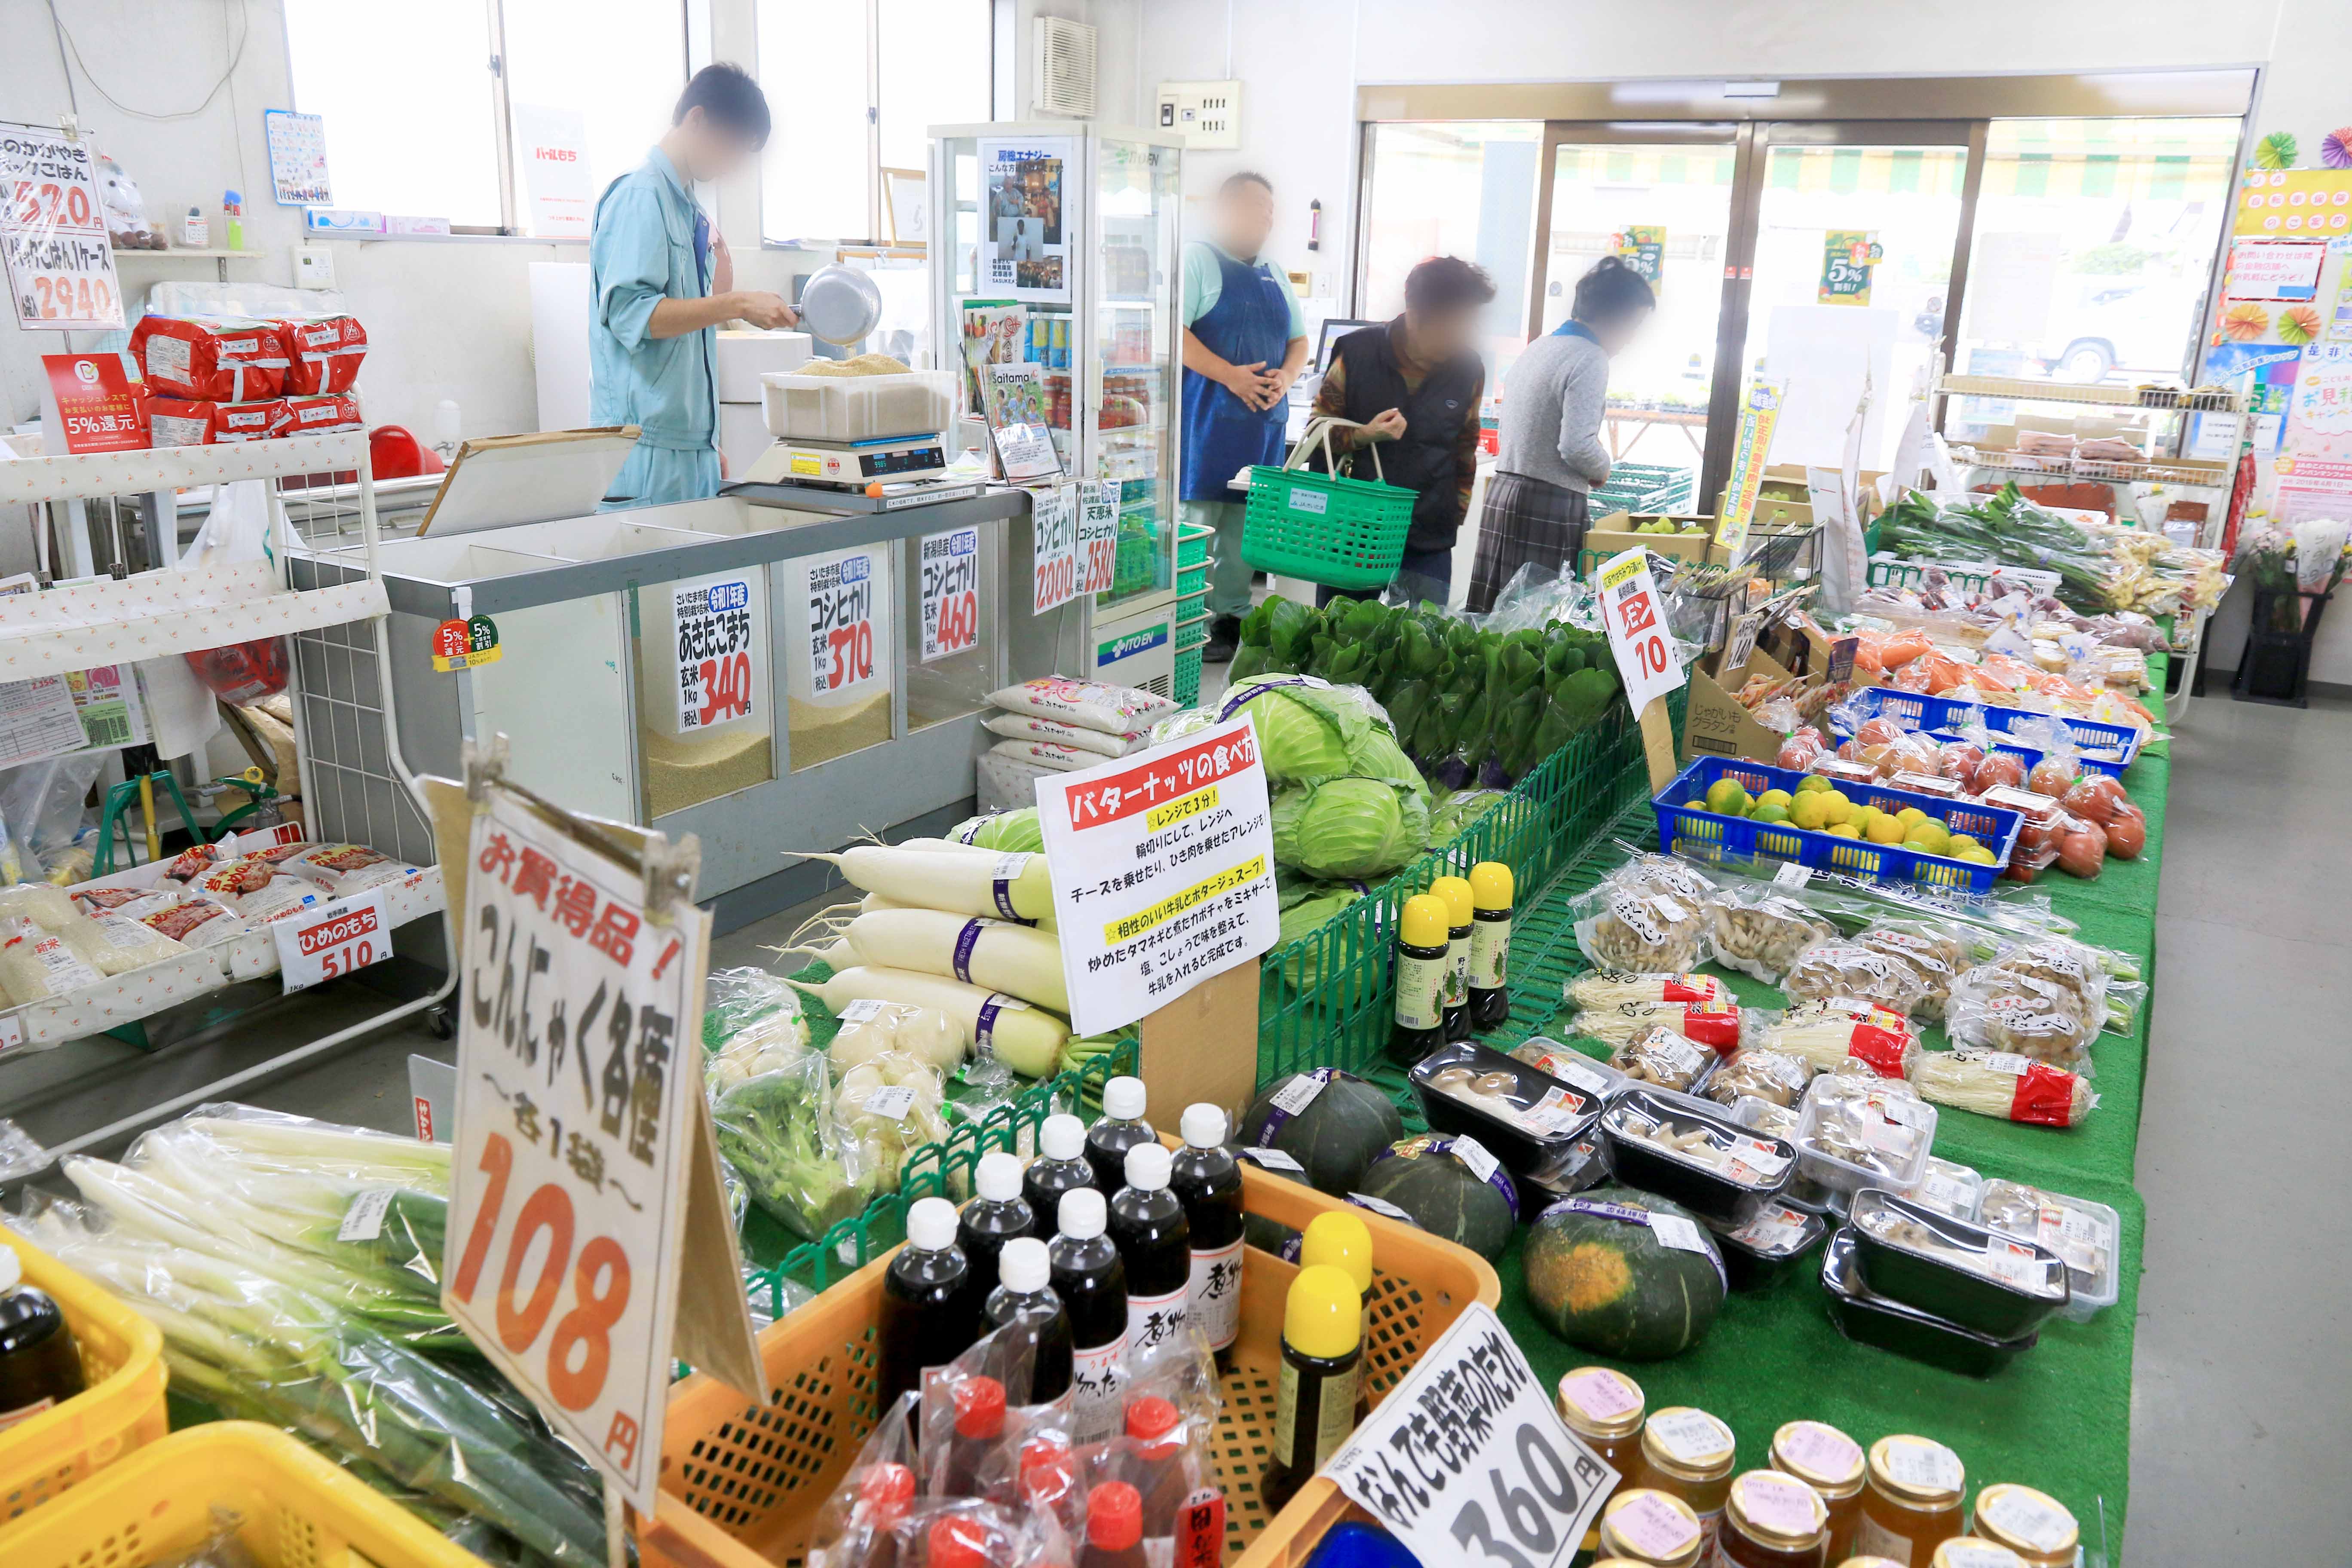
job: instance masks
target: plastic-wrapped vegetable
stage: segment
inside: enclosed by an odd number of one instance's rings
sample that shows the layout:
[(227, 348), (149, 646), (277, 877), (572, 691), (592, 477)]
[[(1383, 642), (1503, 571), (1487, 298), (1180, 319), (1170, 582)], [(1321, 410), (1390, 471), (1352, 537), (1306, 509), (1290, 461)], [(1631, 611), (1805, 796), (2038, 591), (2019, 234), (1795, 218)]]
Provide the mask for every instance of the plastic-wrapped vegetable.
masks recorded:
[(962, 1026), (940, 1010), (908, 1004), (868, 999), (850, 1002), (839, 1014), (840, 1028), (826, 1048), (836, 1070), (852, 1068), (888, 1053), (911, 1056), (944, 1072), (962, 1062), (970, 1042)]
[(897, 1191), (904, 1157), (922, 1144), (945, 1141), (950, 1131), (942, 1117), (943, 1084), (939, 1068), (911, 1054), (884, 1051), (842, 1071), (834, 1092), (834, 1116), (845, 1146), (856, 1151), (850, 1163), (869, 1174), (877, 1191)]
[(1803, 1058), (1790, 1052), (1753, 1048), (1741, 1050), (1722, 1064), (1706, 1085), (1706, 1096), (1726, 1105), (1734, 1105), (1742, 1096), (1757, 1098), (1775, 1106), (1790, 1107), (1799, 1102), (1813, 1075), (1812, 1066)]
[(1972, 1047), (1954, 1051), (1924, 1053), (1919, 1060), (1916, 1081), (1922, 1097), (1935, 1103), (2015, 1122), (2061, 1127), (2079, 1125), (2097, 1104), (2097, 1097), (2083, 1076), (2012, 1052), (1990, 1052)]
[[(2109, 978), (2096, 951), (2066, 938), (2047, 937), (2007, 946), (1990, 961), (1968, 972), (1955, 987), (1955, 997), (1964, 988), (1974, 1003), (1991, 1005), (2005, 994), (2022, 994), (2036, 1001), (2033, 1006), (2012, 1004), (1991, 1007), (1994, 1013), (2036, 1011), (2043, 998), (2087, 1028), (2080, 1042), (2084, 1050), (2107, 1020), (2106, 993)], [(2011, 1048), (1991, 1038), (1966, 1039), (1956, 1023), (1950, 1030), (1957, 1043), (1982, 1044), (1996, 1049)], [(2038, 1052), (2025, 1049), (2021, 1054), (2052, 1060)]]
[(1577, 898), (1571, 905), (1577, 942), (1587, 962), (1596, 969), (1641, 973), (1679, 973), (1694, 969), (1713, 956), (1706, 909), (1697, 900), (1705, 889), (1676, 894), (1649, 877), (1619, 872)]
[(1570, 1023), (1573, 1033), (1617, 1045), (1662, 1026), (1725, 1057), (1739, 1048), (1742, 1012), (1736, 1003), (1726, 999), (1701, 1003), (1626, 1001), (1607, 1007), (1580, 1009)]
[(1374, 778), (1338, 777), (1317, 784), (1277, 789), (1270, 811), (1276, 863), (1318, 878), (1369, 879), (1388, 875), (1421, 852), (1428, 841), (1429, 817), (1425, 790)]
[(1799, 954), (1781, 981), (1781, 989), (1791, 1003), (1854, 999), (1887, 1009), (1908, 1018), (1926, 995), (1926, 987), (1911, 967), (1873, 949), (1852, 942), (1832, 941), (1815, 944)]
[(949, 830), (946, 837), (952, 841), (982, 848), (1005, 852), (1042, 852), (1044, 846), (1035, 806), (1029, 806), (985, 814), (969, 818)]
[(1921, 1055), (1918, 1038), (1902, 1015), (1851, 998), (1833, 998), (1821, 1002), (1800, 1004), (1781, 1013), (1750, 1009), (1743, 1018), (1743, 1043), (1745, 1047), (1790, 1053), (1808, 1062), (1817, 1073), (1840, 1070), (1852, 1062), (1881, 1077), (1909, 1079)]
[(799, 1016), (798, 994), (784, 981), (760, 967), (747, 966), (710, 972), (706, 980), (706, 997), (702, 1033), (705, 1047), (715, 1048), (753, 1019), (785, 1006)]
[(1231, 720), (1246, 710), (1253, 718), (1268, 778), (1276, 784), (1300, 784), (1347, 777), (1381, 780), (1427, 795), (1427, 784), (1402, 749), (1384, 709), (1360, 686), (1333, 684), (1309, 675), (1265, 674), (1234, 681), (1219, 706), (1188, 710), (1156, 723), (1152, 730), (1152, 743), (1160, 745), (1192, 731)]
[(845, 1163), (856, 1147), (842, 1143), (833, 1115), (830, 1066), (822, 1053), (810, 1053), (777, 1070), (733, 1082), (707, 1080), (719, 1151), (741, 1176), (754, 1202), (793, 1233), (810, 1240), (819, 1237), (834, 1224), (860, 1211), (871, 1191)]
[(1967, 967), (1988, 952), (1991, 944), (1971, 940), (1962, 928), (1926, 920), (1897, 920), (1877, 922), (1853, 938), (1853, 944), (1880, 953), (1908, 970), (1919, 981), (1920, 999), (1908, 1010), (1913, 1017), (1927, 1020), (1942, 1018), (1951, 984)]
[(1811, 944), (1837, 938), (1837, 929), (1794, 899), (1746, 886), (1717, 890), (1708, 903), (1714, 956), (1722, 965), (1746, 973), (1769, 984), (1777, 984), (1799, 952)]
[(1692, 1092), (1717, 1061), (1716, 1053), (1665, 1026), (1657, 1026), (1619, 1044), (1609, 1061), (1631, 1080), (1679, 1092)]
[(1615, 1007), (1624, 1003), (1664, 1002), (1681, 1004), (1734, 1001), (1733, 994), (1720, 978), (1704, 973), (1641, 973), (1603, 970), (1585, 973), (1564, 983), (1564, 1000), (1581, 1008), (1597, 1010)]
[(1438, 849), (1453, 843), (1492, 811), (1511, 797), (1507, 791), (1475, 788), (1447, 791), (1432, 806), (1429, 842), (1430, 847)]
[(1915, 1184), (1934, 1133), (1936, 1113), (1908, 1082), (1866, 1075), (1859, 1077), (1832, 1072), (1817, 1078), (1808, 1096), (1798, 1144), (1801, 1153), (1817, 1153), (1885, 1178), (1885, 1185), (1906, 1192)]
[(2090, 1044), (2104, 1024), (2104, 1013), (2085, 1014), (2079, 997), (2064, 987), (2037, 975), (2000, 972), (1988, 965), (1969, 972), (1954, 986), (1946, 1027), (1955, 1045), (2008, 1053), (2086, 1075), (2090, 1066)]
[(706, 1066), (706, 1082), (718, 1092), (761, 1075), (787, 1068), (810, 1052), (810, 1033), (796, 998), (787, 1006), (765, 1013), (731, 1034), (719, 1048), (709, 1054)]

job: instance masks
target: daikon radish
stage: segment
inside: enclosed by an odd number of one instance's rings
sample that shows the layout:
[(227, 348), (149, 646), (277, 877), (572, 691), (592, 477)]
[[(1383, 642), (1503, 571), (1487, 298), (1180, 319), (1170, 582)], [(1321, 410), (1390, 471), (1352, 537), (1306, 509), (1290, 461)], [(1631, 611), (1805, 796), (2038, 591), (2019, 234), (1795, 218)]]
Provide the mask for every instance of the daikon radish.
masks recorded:
[[(872, 913), (877, 911), (903, 910), (919, 906), (904, 904), (874, 893), (866, 893), (854, 907), (856, 913)], [(1057, 930), (1057, 923), (1051, 912), (1035, 920), (1018, 922), (1050, 933)], [(992, 856), (997, 852), (988, 851)]]
[(1045, 858), (1037, 854), (974, 852), (968, 847), (937, 849), (861, 844), (837, 853), (801, 852), (806, 858), (829, 861), (855, 886), (906, 906), (1012, 920), (1035, 920), (1052, 913), (1053, 895)]
[(895, 968), (857, 965), (838, 972), (820, 985), (796, 981), (786, 982), (821, 999), (837, 1013), (859, 999), (905, 1003), (942, 1012), (969, 1032), (980, 1055), (998, 1058), (1015, 1071), (1034, 1079), (1049, 1076), (1070, 1033), (1066, 1019), (1020, 999), (950, 978)]
[(845, 925), (844, 935), (863, 963), (943, 975), (1022, 998), (1066, 1015), (1069, 1007), (1057, 939), (1033, 928), (982, 917), (966, 917), (933, 910), (899, 910), (861, 913)]

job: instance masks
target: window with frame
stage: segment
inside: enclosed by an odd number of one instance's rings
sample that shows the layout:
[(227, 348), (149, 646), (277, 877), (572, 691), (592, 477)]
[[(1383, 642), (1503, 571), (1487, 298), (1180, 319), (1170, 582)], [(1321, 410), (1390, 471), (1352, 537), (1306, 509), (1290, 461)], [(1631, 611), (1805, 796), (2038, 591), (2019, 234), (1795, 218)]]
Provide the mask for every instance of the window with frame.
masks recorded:
[(896, 240), (884, 170), (926, 168), (929, 126), (989, 121), (992, 111), (993, 26), (991, 0), (859, 0), (827, 7), (811, 7), (793, 0), (758, 0), (758, 68), (775, 120), (770, 156), (762, 164), (762, 236), (770, 243)]
[[(584, 236), (587, 210), (604, 185), (636, 165), (666, 129), (688, 75), (685, 0), (404, 0), (399, 26), (385, 27), (377, 10), (340, 0), (285, 0), (285, 20), (295, 106), (323, 117), (336, 206), (446, 219), (460, 232)], [(534, 180), (533, 147), (553, 142), (584, 166), (584, 179), (564, 169), (554, 181)], [(513, 137), (509, 155), (500, 158), (500, 135)]]

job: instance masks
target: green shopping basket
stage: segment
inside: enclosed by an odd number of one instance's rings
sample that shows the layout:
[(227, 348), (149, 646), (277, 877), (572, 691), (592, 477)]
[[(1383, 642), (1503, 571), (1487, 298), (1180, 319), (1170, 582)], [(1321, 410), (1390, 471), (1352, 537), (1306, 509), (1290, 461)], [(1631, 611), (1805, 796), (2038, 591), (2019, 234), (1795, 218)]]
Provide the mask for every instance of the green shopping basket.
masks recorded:
[[(1354, 426), (1356, 422), (1326, 417), (1311, 423), (1281, 468), (1258, 465), (1250, 468), (1242, 554), (1246, 563), (1255, 570), (1299, 578), (1336, 589), (1358, 591), (1383, 588), (1394, 578), (1406, 543), (1415, 495), (1406, 489), (1338, 475), (1328, 447), (1332, 426)], [(1330, 472), (1315, 472), (1299, 467), (1319, 446)], [(1381, 472), (1377, 443), (1369, 445), (1376, 477)]]

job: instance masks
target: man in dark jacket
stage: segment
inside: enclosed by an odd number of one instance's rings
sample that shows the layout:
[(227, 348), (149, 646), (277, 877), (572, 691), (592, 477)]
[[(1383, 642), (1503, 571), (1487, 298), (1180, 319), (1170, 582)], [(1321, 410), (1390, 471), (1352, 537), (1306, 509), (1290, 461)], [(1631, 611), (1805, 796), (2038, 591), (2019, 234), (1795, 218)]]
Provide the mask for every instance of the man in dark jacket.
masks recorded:
[[(1439, 257), (1422, 261), (1406, 276), (1404, 312), (1385, 325), (1361, 329), (1340, 339), (1317, 395), (1314, 413), (1339, 416), (1363, 426), (1334, 437), (1334, 451), (1381, 442), (1379, 478), (1416, 494), (1406, 547), (1393, 585), (1403, 594), (1444, 604), (1450, 593), (1453, 549), (1475, 482), (1485, 369), (1475, 348), (1480, 313), (1495, 297), (1495, 287), (1483, 269), (1456, 257)], [(1352, 477), (1375, 479), (1370, 457), (1358, 457)], [(1328, 603), (1334, 590), (1318, 590), (1318, 603)]]

